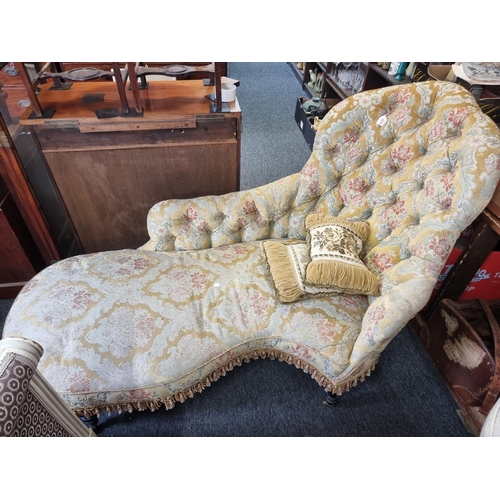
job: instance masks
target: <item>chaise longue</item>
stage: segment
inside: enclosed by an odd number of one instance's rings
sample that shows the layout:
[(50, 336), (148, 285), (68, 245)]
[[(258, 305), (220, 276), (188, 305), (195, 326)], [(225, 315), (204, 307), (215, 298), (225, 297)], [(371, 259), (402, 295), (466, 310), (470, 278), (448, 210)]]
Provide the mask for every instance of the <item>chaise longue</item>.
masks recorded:
[(475, 220), (491, 199), (500, 177), (500, 131), (467, 90), (451, 82), (427, 81), (367, 91), (349, 97), (330, 110), (319, 126), (311, 156), (301, 171), (258, 188), (223, 195), (159, 202), (151, 208), (147, 218), (149, 240), (142, 247), (75, 256), (50, 265), (27, 283), (12, 305), (4, 327), (3, 338), (27, 338), (44, 347), (38, 369), (77, 416), (86, 417), (122, 411), (168, 409), (202, 391), (228, 371), (252, 359), (267, 357), (292, 364), (310, 375), (332, 396), (342, 394), (370, 374), (387, 344), (426, 305), (445, 262), (461, 232)]

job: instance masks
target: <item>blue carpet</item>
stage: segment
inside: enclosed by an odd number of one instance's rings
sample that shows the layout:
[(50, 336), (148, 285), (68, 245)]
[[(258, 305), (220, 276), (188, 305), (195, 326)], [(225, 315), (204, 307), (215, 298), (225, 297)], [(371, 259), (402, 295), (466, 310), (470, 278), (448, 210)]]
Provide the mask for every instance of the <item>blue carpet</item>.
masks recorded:
[(163, 407), (153, 413), (149, 411), (117, 414), (100, 418), (98, 436), (175, 437), (462, 437), (471, 436), (460, 419), (454, 400), (414, 332), (408, 327), (401, 331), (383, 353), (376, 368), (365, 381), (341, 396), (337, 407), (328, 407), (322, 403), (326, 393), (311, 377), (293, 366), (276, 360), (260, 359), (237, 367), (199, 394), (167, 411)]
[(228, 76), (241, 81), (237, 91), (237, 96), (242, 112), (241, 161), (241, 174), (240, 188), (244, 190), (263, 185), (301, 170), (310, 155), (311, 151), (294, 119), (297, 97), (306, 95), (286, 62), (280, 63), (228, 63)]

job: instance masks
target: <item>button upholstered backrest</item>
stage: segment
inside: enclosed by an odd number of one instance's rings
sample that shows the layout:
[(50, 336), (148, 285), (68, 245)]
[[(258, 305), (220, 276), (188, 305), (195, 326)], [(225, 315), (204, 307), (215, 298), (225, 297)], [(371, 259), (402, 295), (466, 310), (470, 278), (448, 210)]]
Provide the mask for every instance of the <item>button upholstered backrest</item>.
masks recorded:
[(325, 185), (313, 211), (326, 212), (351, 219), (367, 220), (371, 226), (371, 235), (365, 250), (364, 260), (375, 273), (380, 274), (408, 258), (426, 259), (429, 263), (428, 271), (437, 276), (460, 233), (477, 218), (491, 197), (500, 177), (500, 132), (497, 126), (482, 112), (471, 94), (461, 86), (447, 82), (430, 81), (385, 88), (358, 94), (344, 101), (331, 110), (322, 122), (316, 137), (313, 153), (303, 171), (312, 172), (319, 185)]
[[(300, 172), (257, 188), (220, 196), (209, 196), (187, 200), (166, 200), (153, 206), (148, 215), (149, 240), (141, 249), (154, 251), (200, 249), (242, 242), (275, 238), (305, 238), (304, 218), (314, 210), (353, 219), (367, 220), (371, 226), (371, 234), (363, 257), (369, 268), (381, 276), (382, 289), (398, 282), (397, 272), (406, 273), (413, 264), (422, 272), (422, 258), (426, 263), (425, 275), (431, 280), (436, 278), (461, 231), (475, 219), (487, 204), (499, 180), (500, 134), (498, 127), (482, 112), (470, 93), (458, 85), (446, 82), (428, 81), (373, 90), (357, 94), (342, 101), (325, 116), (317, 132), (312, 154)], [(403, 270), (398, 267), (400, 262), (407, 262)]]

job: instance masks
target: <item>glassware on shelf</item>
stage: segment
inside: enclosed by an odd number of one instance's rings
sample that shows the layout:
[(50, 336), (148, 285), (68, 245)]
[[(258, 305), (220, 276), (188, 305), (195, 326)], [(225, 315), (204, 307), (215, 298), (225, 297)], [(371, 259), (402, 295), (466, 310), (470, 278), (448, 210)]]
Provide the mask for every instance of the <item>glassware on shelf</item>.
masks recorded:
[(350, 68), (351, 68), (353, 63), (351, 62), (343, 62), (345, 70), (343, 77), (342, 85), (345, 89), (350, 90), (351, 88), (351, 78), (352, 74)]
[(364, 72), (360, 62), (337, 62), (332, 64), (333, 69), (331, 75), (335, 82), (343, 89), (351, 93), (356, 93), (361, 90), (364, 82)]
[(397, 74), (400, 63), (401, 62), (391, 62), (388, 72), (389, 75), (394, 76)]

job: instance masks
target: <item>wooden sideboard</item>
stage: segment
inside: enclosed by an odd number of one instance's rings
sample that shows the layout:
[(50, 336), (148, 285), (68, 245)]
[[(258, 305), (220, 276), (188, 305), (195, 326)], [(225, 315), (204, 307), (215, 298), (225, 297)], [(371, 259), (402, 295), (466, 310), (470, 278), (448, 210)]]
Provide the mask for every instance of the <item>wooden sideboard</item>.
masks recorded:
[[(148, 87), (140, 92), (144, 111), (142, 116), (115, 116), (98, 118), (102, 111), (121, 109), (116, 83), (105, 81), (79, 82), (73, 84), (69, 90), (50, 90), (51, 83), (40, 85), (38, 99), (43, 109), (55, 110), (51, 118), (34, 117), (29, 108), (19, 119), (19, 123), (28, 127), (35, 138), (54, 184), (85, 253), (126, 248), (136, 248), (147, 241), (146, 219), (149, 209), (157, 202), (161, 200), (223, 194), (239, 190), (240, 168), (241, 110), (237, 100), (231, 103), (227, 112), (211, 112), (211, 102), (206, 96), (214, 91), (214, 86), (205, 86), (202, 80), (150, 81)], [(132, 102), (131, 90), (127, 89), (127, 98)]]

